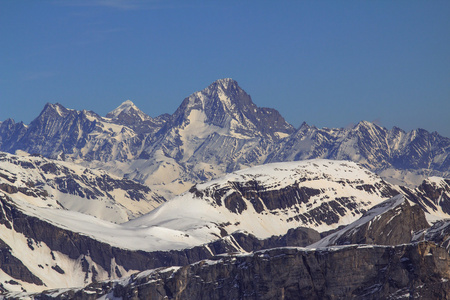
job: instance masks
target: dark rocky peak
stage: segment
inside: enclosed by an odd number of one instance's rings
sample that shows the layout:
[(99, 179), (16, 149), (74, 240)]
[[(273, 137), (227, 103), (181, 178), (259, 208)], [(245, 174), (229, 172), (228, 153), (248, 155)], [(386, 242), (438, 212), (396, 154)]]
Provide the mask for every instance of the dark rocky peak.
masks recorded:
[(308, 125), (305, 121), (303, 122), (302, 123), (297, 130), (298, 131), (306, 131), (312, 128), (314, 128), (314, 126), (312, 126)]
[(22, 122), (17, 123), (12, 119), (8, 119), (6, 120), (0, 124), (0, 148), (7, 151), (10, 150), (11, 145), (11, 141), (14, 141), (21, 138), (26, 132), (27, 130), (27, 126)]
[(396, 136), (401, 134), (405, 134), (405, 131), (402, 129), (396, 126), (394, 126), (389, 132), (391, 133), (389, 134)]
[(161, 115), (160, 115), (153, 119), (154, 122), (158, 124), (162, 124), (170, 120), (171, 116), (171, 115), (166, 113)]
[(411, 131), (407, 133), (408, 140), (412, 143), (418, 146), (422, 145), (426, 146), (427, 143), (433, 140), (433, 137), (431, 133), (424, 129), (419, 128)]
[(374, 123), (364, 120), (360, 120), (354, 127), (355, 129), (364, 128), (383, 128), (378, 125)]
[(88, 111), (78, 111), (66, 108), (60, 104), (53, 104), (47, 103), (38, 117), (31, 122), (23, 133), (19, 135), (6, 147), (2, 147), (2, 151), (7, 151), (12, 153), (18, 150), (23, 150), (30, 153), (38, 153), (51, 158), (56, 152), (65, 151), (63, 152), (71, 151), (83, 135), (85, 135), (94, 130), (100, 117), (95, 113)]
[(448, 179), (437, 177), (430, 177), (422, 182), (413, 192), (405, 188), (402, 188), (406, 194), (408, 198), (422, 207), (425, 211), (430, 213), (440, 211), (445, 214), (450, 215), (450, 179)]
[(74, 109), (69, 109), (58, 103), (53, 104), (48, 102), (37, 118), (33, 120), (30, 124), (31, 126), (36, 125), (33, 123), (41, 123), (44, 121), (54, 121), (61, 122), (61, 121), (65, 122), (69, 119), (73, 119), (88, 120), (92, 122), (102, 118), (96, 113), (92, 111), (88, 110), (84, 110), (78, 111)]
[(161, 129), (170, 118), (170, 114), (164, 114), (157, 117), (153, 118), (142, 112), (132, 101), (128, 100), (112, 111), (107, 114), (106, 117), (110, 122), (121, 125), (125, 125), (133, 130), (138, 134), (142, 134), (152, 136)]
[[(203, 106), (203, 108), (209, 117), (213, 119), (210, 121), (214, 124), (217, 118), (217, 112), (232, 114), (241, 113), (245, 114), (257, 112), (258, 108), (253, 102), (250, 96), (240, 87), (236, 81), (229, 79), (221, 79), (216, 81), (205, 89), (190, 96), (190, 98), (194, 95), (194, 101), (199, 99)], [(238, 118), (241, 116), (234, 116)], [(214, 125), (220, 125), (219, 123)]]
[(0, 123), (0, 127), (8, 128), (12, 128), (16, 123), (14, 120), (14, 119), (9, 118), (4, 121)]
[(48, 118), (55, 118), (66, 117), (71, 111), (74, 112), (76, 111), (72, 110), (66, 108), (62, 105), (58, 103), (53, 104), (51, 103), (47, 103), (44, 107), (37, 119)]
[(178, 121), (183, 121), (183, 117), (187, 118), (192, 110), (200, 110), (205, 112), (208, 118), (209, 123), (216, 125), (223, 125), (223, 120), (226, 116), (223, 114), (235, 112), (240, 109), (249, 110), (249, 106), (252, 110), (257, 108), (247, 93), (238, 86), (237, 82), (231, 79), (222, 79), (216, 81), (201, 91), (192, 94), (184, 100), (174, 115)]
[(49, 130), (53, 132), (59, 131), (62, 135), (65, 131), (64, 125), (70, 124), (74, 122), (80, 123), (81, 122), (96, 123), (94, 122), (101, 118), (95, 113), (87, 110), (79, 111), (72, 109), (68, 109), (58, 103), (55, 104), (47, 103), (42, 111), (39, 116), (30, 123), (29, 130), (31, 132), (40, 131), (45, 132)]

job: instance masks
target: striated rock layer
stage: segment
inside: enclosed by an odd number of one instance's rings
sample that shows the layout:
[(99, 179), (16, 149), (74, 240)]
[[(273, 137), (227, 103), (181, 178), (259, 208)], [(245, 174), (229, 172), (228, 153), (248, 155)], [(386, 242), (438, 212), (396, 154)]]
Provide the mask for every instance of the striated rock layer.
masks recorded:
[(331, 249), (307, 250), (303, 248), (281, 248), (262, 251), (247, 255), (232, 255), (208, 260), (182, 267), (176, 267), (146, 271), (132, 276), (126, 280), (102, 283), (94, 283), (81, 290), (53, 291), (37, 295), (35, 299), (96, 299), (103, 295), (107, 299), (121, 298), (126, 299), (345, 299), (397, 299), (404, 298), (425, 299), (450, 299), (450, 256), (446, 250), (430, 242), (422, 242), (414, 244), (395, 246), (349, 246)]

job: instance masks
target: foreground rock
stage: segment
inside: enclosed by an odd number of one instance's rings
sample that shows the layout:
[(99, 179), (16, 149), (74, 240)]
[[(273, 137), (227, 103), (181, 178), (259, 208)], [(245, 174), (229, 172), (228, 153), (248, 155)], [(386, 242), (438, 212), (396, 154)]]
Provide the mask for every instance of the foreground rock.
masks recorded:
[(424, 299), (449, 299), (450, 291), (450, 258), (447, 250), (429, 242), (420, 242), (415, 244), (395, 246), (347, 246), (330, 249), (309, 250), (302, 248), (282, 248), (262, 251), (249, 255), (235, 255), (219, 257), (182, 267), (176, 267), (146, 271), (122, 280), (113, 282), (94, 283), (81, 290), (49, 291), (34, 297), (38, 299), (96, 299), (100, 297), (104, 299), (248, 299), (397, 299), (405, 298)]
[(430, 227), (426, 219), (423, 209), (418, 205), (411, 205), (404, 195), (398, 195), (375, 206), (368, 211), (358, 220), (331, 234), (309, 247), (325, 247), (339, 245), (359, 244), (380, 245), (395, 245), (409, 243), (415, 237), (414, 232), (422, 231)]

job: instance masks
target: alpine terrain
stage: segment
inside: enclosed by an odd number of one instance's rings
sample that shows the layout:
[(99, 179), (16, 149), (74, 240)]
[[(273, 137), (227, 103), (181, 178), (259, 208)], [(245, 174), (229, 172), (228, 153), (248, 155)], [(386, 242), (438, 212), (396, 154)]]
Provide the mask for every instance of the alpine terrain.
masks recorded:
[(318, 128), (303, 123), (298, 129), (288, 124), (275, 109), (257, 107), (249, 96), (233, 79), (222, 79), (187, 97), (173, 114), (150, 117), (128, 100), (104, 116), (85, 110), (79, 111), (48, 103), (36, 119), (28, 125), (9, 119), (0, 123), (0, 296), (9, 299), (351, 299), (450, 299), (450, 139), (422, 129), (406, 132), (396, 127), (388, 129), (363, 120), (351, 128)]
[(318, 158), (354, 161), (379, 174), (391, 182), (403, 185), (416, 186), (429, 176), (450, 177), (450, 139), (422, 129), (406, 132), (396, 127), (389, 130), (367, 121), (361, 121), (352, 128), (320, 129), (303, 123), (298, 129), (287, 123), (275, 109), (257, 107), (246, 92), (233, 79), (220, 79), (208, 87), (187, 97), (172, 115), (166, 114), (153, 118), (140, 111), (129, 99), (104, 117), (90, 111), (77, 111), (65, 108), (59, 104), (47, 104), (39, 116), (28, 125), (7, 120), (0, 124), (0, 151), (14, 153), (18, 150), (51, 158), (58, 158), (75, 162), (91, 168), (101, 168), (121, 177), (125, 176), (146, 185), (167, 198), (188, 190), (193, 184), (216, 178), (223, 174), (253, 166), (271, 162), (293, 161)]

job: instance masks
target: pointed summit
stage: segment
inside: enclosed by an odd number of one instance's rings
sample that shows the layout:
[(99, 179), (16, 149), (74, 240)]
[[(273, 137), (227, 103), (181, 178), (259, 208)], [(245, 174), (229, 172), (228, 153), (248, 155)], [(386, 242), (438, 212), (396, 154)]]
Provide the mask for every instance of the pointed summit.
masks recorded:
[(238, 89), (239, 87), (238, 82), (234, 80), (231, 78), (226, 78), (222, 79), (219, 79), (212, 83), (208, 88), (214, 89), (215, 88), (220, 88), (223, 90), (227, 90)]
[(131, 109), (132, 110), (140, 111), (131, 100), (127, 100), (125, 101), (115, 109), (107, 114), (106, 117), (108, 118), (112, 118), (112, 119), (116, 118), (122, 113), (129, 113)]
[(112, 111), (107, 114), (106, 117), (114, 120), (121, 124), (128, 125), (132, 125), (143, 121), (150, 120), (151, 117), (144, 113), (130, 100), (125, 100), (122, 104)]
[(266, 108), (261, 108), (255, 105), (250, 96), (240, 87), (236, 81), (230, 78), (226, 78), (217, 80), (204, 89), (194, 93), (185, 99), (181, 105), (172, 116), (171, 126), (184, 126), (197, 120), (209, 125), (213, 125), (226, 130), (231, 136), (239, 136), (243, 138), (251, 138), (259, 136), (270, 136), (277, 139), (293, 132), (294, 128), (284, 120), (277, 110)]
[(213, 101), (217, 105), (219, 101), (227, 110), (232, 111), (237, 109), (242, 110), (253, 110), (257, 107), (252, 101), (250, 96), (238, 85), (238, 82), (230, 78), (226, 78), (217, 80), (205, 89), (200, 92), (194, 93), (194, 95), (198, 93), (205, 95), (209, 99)]
[(65, 117), (70, 110), (58, 103), (53, 104), (51, 103), (46, 103), (38, 118), (41, 117), (49, 116), (52, 117)]

